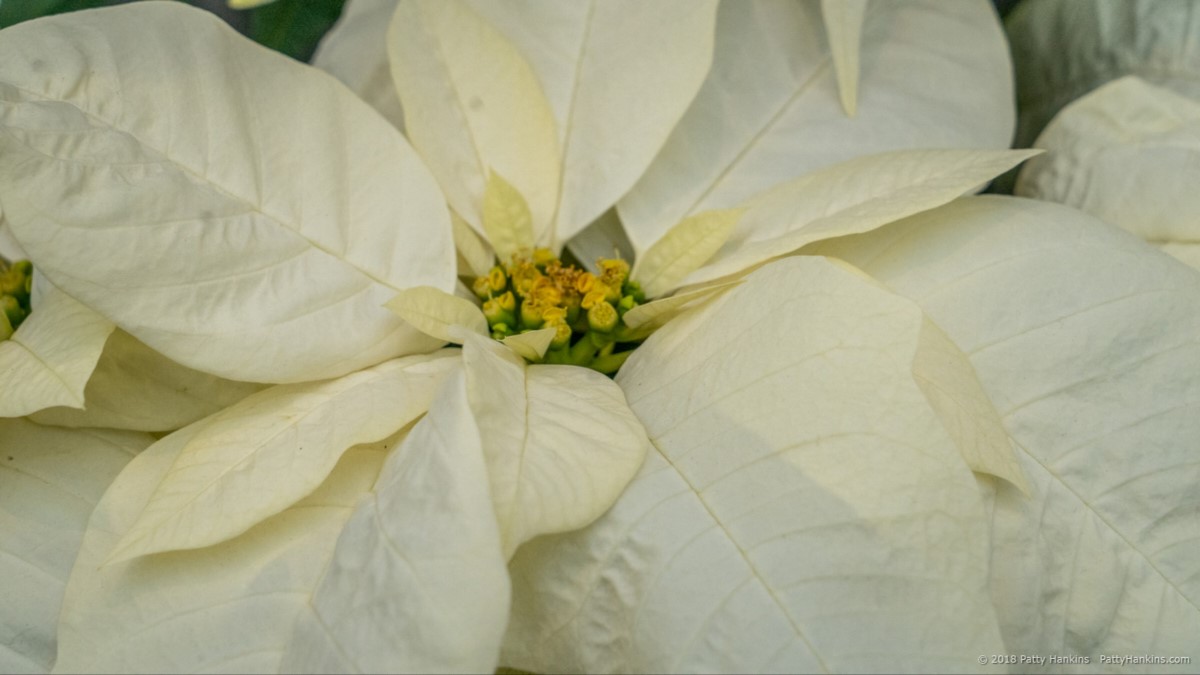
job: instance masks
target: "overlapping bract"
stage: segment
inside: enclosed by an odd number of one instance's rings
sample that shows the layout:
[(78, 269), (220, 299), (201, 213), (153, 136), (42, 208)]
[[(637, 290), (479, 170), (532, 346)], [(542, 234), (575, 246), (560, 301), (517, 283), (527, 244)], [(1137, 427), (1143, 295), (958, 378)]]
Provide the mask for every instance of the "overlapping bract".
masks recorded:
[(426, 351), (436, 345), (379, 306), (397, 289), (423, 284), (452, 289), (453, 251), (445, 207), (433, 181), (401, 135), (337, 83), (239, 37), (215, 17), (176, 3), (145, 3), (134, 22), (120, 9), (95, 11), (84, 21), (50, 19), (13, 26), (0, 44), (0, 120), (0, 200), (17, 239), (57, 286), (160, 352), (185, 365), (233, 379), (279, 382), (312, 380), (341, 375), (404, 353)]
[(1037, 139), (1037, 146), (1050, 151), (1023, 169), (1016, 185), (1016, 194), (1067, 204), (1136, 234), (1193, 267), (1200, 267), (1200, 204), (1195, 187), (1200, 178), (1200, 102), (1130, 76), (1108, 84), (1064, 108)]

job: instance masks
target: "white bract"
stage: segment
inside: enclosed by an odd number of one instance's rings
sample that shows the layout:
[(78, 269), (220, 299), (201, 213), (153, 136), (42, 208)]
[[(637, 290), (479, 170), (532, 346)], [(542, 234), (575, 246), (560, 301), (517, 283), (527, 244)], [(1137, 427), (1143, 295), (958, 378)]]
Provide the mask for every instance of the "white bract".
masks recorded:
[(1129, 231), (1194, 267), (1200, 267), (1200, 195), (1195, 188), (1200, 182), (1200, 102), (1130, 76), (1104, 86), (1065, 107), (1039, 136), (1035, 146), (1050, 151), (1023, 168), (1016, 186), (1016, 194), (1068, 204)]
[[(1196, 494), (1183, 457), (1196, 415), (1161, 398), (1118, 420), (1113, 404), (1141, 392), (1160, 367), (1191, 406), (1195, 281), (1136, 243), (1053, 208), (961, 197), (1029, 155), (996, 150), (1012, 132), (1003, 41), (987, 3), (808, 3), (355, 1), (321, 50), (323, 61), (402, 125), (412, 142), (331, 78), (250, 45), (209, 17), (175, 3), (147, 3), (26, 23), (0, 34), (0, 198), (17, 239), (60, 292), (119, 329), (105, 349), (117, 365), (140, 340), (172, 360), (211, 375), (279, 384), (267, 388), (218, 381), (219, 411), (197, 405), (120, 473), (92, 514), (61, 605), (57, 671), (483, 671), (506, 665), (541, 671), (978, 669), (977, 655), (1047, 648), (1030, 626), (1058, 603), (1056, 588), (1126, 564), (1131, 581), (1110, 586), (1137, 606), (1122, 613), (1068, 601), (1072, 650), (1187, 648), (1181, 637), (1195, 624), (1194, 566), (1185, 555)], [(585, 368), (536, 362), (551, 344), (545, 330), (492, 341), (477, 304), (454, 294), (456, 269), (485, 276), (494, 260), (538, 246), (558, 251), (595, 220), (627, 226), (650, 302), (625, 313), (625, 327), (653, 333), (612, 380)], [(1071, 548), (1052, 536), (1074, 517), (1090, 525), (1099, 542), (1077, 574), (1061, 572)], [(1106, 255), (1048, 259), (1030, 222), (1046, 220), (1064, 240), (1091, 242)], [(1073, 473), (1046, 465), (1064, 436), (1116, 466)], [(56, 635), (44, 617), (21, 638), (22, 668), (47, 669)], [(133, 389), (101, 357), (82, 398)], [(1104, 493), (1113, 475), (1147, 471), (1165, 469), (1150, 487)], [(1172, 603), (1168, 628), (1139, 615), (1157, 590)], [(1152, 309), (1123, 319), (1120, 288), (1145, 282), (1135, 291)], [(1071, 276), (1103, 262), (1131, 270), (1076, 286)], [(1146, 423), (1154, 464), (1122, 451)], [(969, 281), (1012, 258), (1029, 265), (981, 286)], [(61, 579), (74, 553), (70, 541), (44, 566)], [(1062, 334), (1037, 332), (1094, 309), (1102, 313)], [(1146, 325), (1171, 315), (1155, 346), (1139, 352)], [(124, 419), (109, 402), (67, 421)], [(1028, 352), (1054, 348), (1060, 359), (1030, 370)], [(976, 310), (994, 295), (1011, 303), (994, 316)], [(379, 94), (381, 59), (399, 94)], [(28, 601), (53, 618), (58, 594)], [(1027, 523), (1050, 496), (1053, 520)], [(1025, 352), (989, 360), (992, 343)]]
[(1195, 41), (1200, 34), (1200, 6), (1190, 2), (1161, 2), (1157, 0), (1128, 0), (1124, 2), (1092, 2), (1076, 0), (1049, 0), (1019, 3), (1005, 22), (1012, 45), (1019, 109), (1017, 146), (1027, 148), (1063, 107), (1110, 81), (1131, 75), (1192, 98), (1200, 98), (1200, 50), (1195, 49)]

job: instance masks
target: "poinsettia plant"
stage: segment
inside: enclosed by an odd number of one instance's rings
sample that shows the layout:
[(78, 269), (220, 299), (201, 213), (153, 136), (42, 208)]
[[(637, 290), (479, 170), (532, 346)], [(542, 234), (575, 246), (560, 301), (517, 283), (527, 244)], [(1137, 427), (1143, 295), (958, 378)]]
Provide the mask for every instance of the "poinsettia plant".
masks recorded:
[(106, 671), (591, 671), (996, 669), (990, 656), (1024, 652), (1094, 657), (1122, 648), (1185, 656), (1196, 651), (1195, 457), (1200, 276), (1132, 238), (1063, 207), (965, 195), (1030, 154), (1004, 150), (1013, 122), (1004, 40), (987, 3), (483, 2), (355, 0), (316, 60), (351, 86), (247, 42), (210, 16), (174, 3), (150, 2), (29, 22), (0, 33), (0, 205), (11, 237), (2, 254), (33, 261), (11, 270), (20, 324), (0, 346), (4, 593), (0, 661), (8, 670)]

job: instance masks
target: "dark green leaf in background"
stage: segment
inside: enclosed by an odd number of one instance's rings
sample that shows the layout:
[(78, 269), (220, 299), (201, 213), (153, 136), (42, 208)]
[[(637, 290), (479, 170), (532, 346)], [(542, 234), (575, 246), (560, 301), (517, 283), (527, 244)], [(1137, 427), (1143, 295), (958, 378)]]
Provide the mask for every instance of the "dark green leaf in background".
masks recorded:
[[(261, 44), (303, 61), (309, 60), (319, 41), (340, 15), (345, 0), (283, 0), (251, 10), (243, 11), (228, 10), (224, 0), (185, 0), (189, 3), (217, 14), (236, 28)], [(36, 17), (72, 11), (122, 4), (132, 0), (0, 0), (0, 29)]]
[(321, 37), (325, 34), (340, 15), (345, 0), (281, 0), (249, 11), (248, 35), (259, 43), (302, 61), (309, 61)]
[(116, 4), (111, 0), (4, 0), (0, 5), (0, 29), (17, 23), (37, 17), (82, 9), (101, 7)]

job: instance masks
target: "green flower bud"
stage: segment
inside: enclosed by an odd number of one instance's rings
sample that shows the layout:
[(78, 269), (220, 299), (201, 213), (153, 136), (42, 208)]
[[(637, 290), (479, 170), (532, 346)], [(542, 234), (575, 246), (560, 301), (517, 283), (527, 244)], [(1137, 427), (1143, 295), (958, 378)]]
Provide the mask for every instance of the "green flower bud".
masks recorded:
[(520, 323), (523, 328), (530, 329), (536, 329), (542, 327), (544, 322), (543, 307), (538, 303), (527, 300), (520, 305)]
[(632, 280), (628, 280), (623, 289), (624, 294), (632, 296), (636, 304), (643, 304), (646, 302), (646, 298), (639, 282)]
[(11, 296), (18, 299), (23, 295), (27, 296), (26, 288), (27, 286), (27, 278), (15, 265), (6, 272), (0, 276), (0, 294)]
[(556, 328), (556, 334), (550, 344), (550, 349), (556, 350), (565, 348), (569, 343), (573, 332), (570, 326), (561, 321), (548, 326)]
[(515, 306), (515, 301), (511, 291), (506, 291), (502, 296), (491, 298), (484, 302), (482, 308), (484, 314), (490, 326), (497, 324), (515, 325), (516, 319), (514, 312)]
[(15, 331), (14, 327), (12, 326), (4, 312), (0, 312), (0, 341), (9, 339)]
[(0, 312), (5, 316), (5, 320), (9, 326), (10, 333), (20, 326), (26, 315), (26, 312), (22, 307), (20, 302), (14, 297), (10, 295), (5, 295), (0, 298)]
[(485, 301), (489, 299), (491, 295), (489, 282), (486, 276), (476, 277), (472, 284), (472, 291), (478, 298)]
[(606, 302), (602, 302), (593, 305), (588, 311), (587, 316), (589, 327), (593, 330), (600, 332), (608, 332), (615, 328), (620, 318), (616, 309), (610, 304)]

